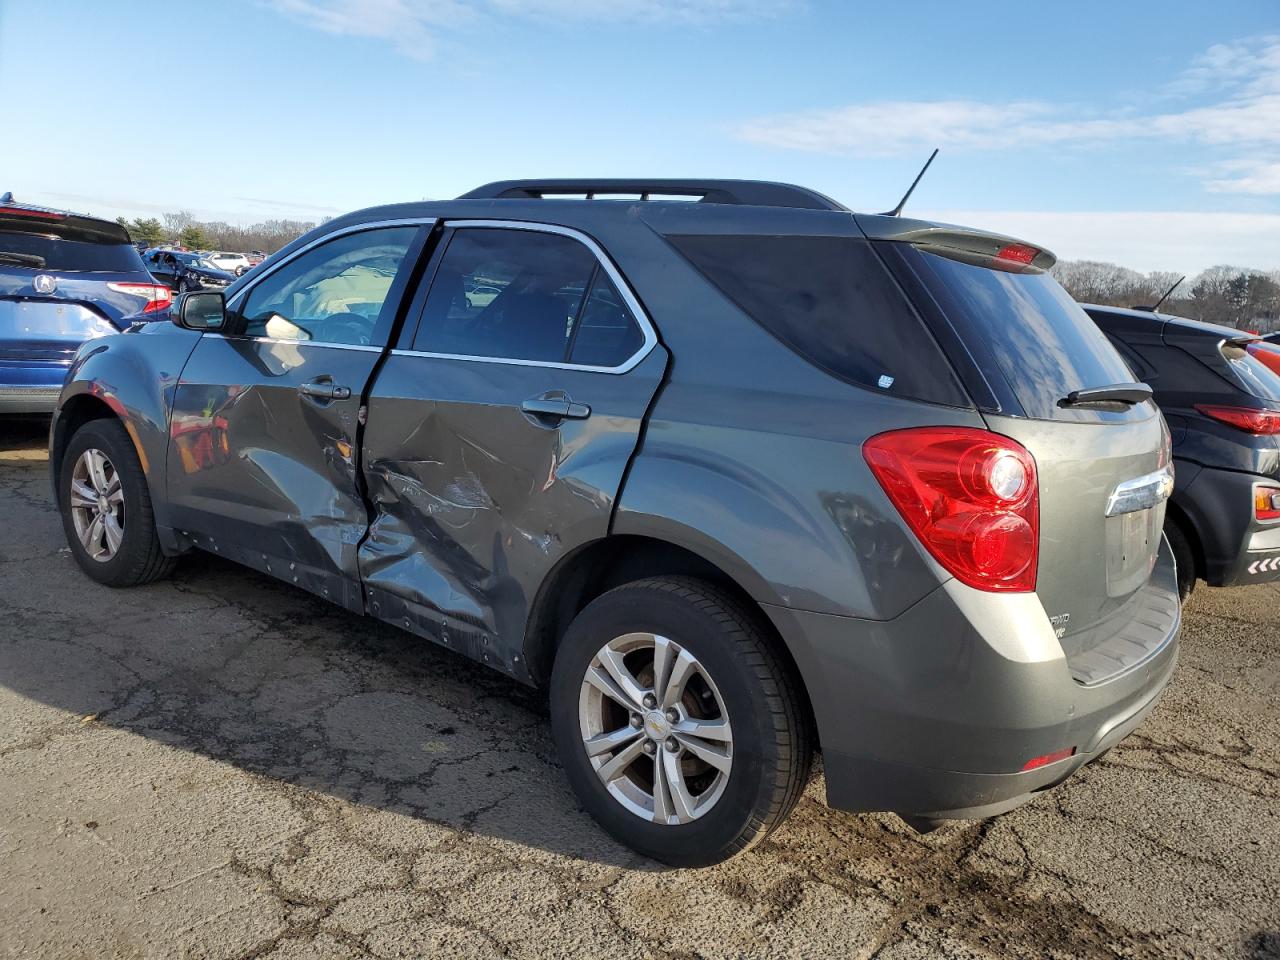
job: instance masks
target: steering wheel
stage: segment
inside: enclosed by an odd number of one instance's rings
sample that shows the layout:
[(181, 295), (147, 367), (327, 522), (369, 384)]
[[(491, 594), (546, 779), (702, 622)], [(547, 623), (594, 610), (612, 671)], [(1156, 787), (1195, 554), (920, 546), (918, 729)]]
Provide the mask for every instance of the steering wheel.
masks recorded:
[(332, 323), (332, 328), (324, 331), (331, 336), (339, 331), (350, 335), (342, 338), (342, 342), (357, 345), (370, 345), (373, 325), (368, 317), (351, 311), (332, 314), (325, 318), (324, 324), (327, 328)]

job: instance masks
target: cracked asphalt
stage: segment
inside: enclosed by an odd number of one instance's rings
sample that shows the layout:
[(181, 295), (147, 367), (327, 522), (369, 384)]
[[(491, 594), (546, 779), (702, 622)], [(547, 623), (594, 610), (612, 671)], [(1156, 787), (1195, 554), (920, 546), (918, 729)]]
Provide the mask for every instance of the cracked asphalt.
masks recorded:
[(755, 852), (711, 870), (675, 872), (638, 857), (605, 837), (576, 805), (556, 761), (540, 695), (406, 634), (352, 616), (283, 584), (204, 555), (184, 560), (172, 580), (134, 591), (110, 591), (83, 578), (69, 555), (48, 493), (43, 424), (0, 425), (0, 956), (35, 958), (609, 957), (613, 958), (782, 957), (811, 958), (1202, 957), (1280, 958), (1280, 587), (1198, 590), (1187, 610), (1181, 665), (1166, 698), (1139, 732), (1063, 787), (1002, 818), (915, 835), (893, 816), (854, 816), (827, 810), (817, 776), (790, 821)]

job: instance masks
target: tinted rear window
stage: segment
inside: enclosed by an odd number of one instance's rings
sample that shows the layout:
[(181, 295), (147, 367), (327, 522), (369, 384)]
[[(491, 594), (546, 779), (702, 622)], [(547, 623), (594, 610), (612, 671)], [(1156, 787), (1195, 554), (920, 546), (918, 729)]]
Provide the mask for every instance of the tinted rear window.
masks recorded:
[(684, 235), (666, 238), (707, 278), (748, 315), (803, 358), (840, 379), (896, 395), (956, 406), (969, 406), (969, 400), (932, 337), (867, 241), (836, 237)]
[(89, 271), (96, 272), (144, 272), (142, 261), (136, 249), (131, 244), (106, 244), (60, 239), (31, 234), (0, 231), (0, 266), (23, 266), (35, 269), (63, 272)]
[(1270, 343), (1256, 343), (1249, 343), (1247, 350), (1224, 349), (1223, 352), (1247, 391), (1254, 396), (1265, 400), (1280, 401), (1280, 346)]
[(912, 250), (920, 278), (934, 295), (990, 382), (994, 375), (1003, 378), (1027, 417), (1038, 419), (1095, 419), (1097, 413), (1059, 407), (1059, 401), (1077, 389), (1132, 382), (1135, 377), (1113, 346), (1084, 311), (1050, 275), (1005, 272)]

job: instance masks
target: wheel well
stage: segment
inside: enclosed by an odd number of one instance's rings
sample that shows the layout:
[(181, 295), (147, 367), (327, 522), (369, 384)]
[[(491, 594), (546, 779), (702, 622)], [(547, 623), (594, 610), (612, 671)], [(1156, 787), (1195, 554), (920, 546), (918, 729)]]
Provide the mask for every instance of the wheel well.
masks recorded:
[(615, 535), (589, 544), (564, 558), (543, 583), (534, 602), (525, 643), (526, 662), (534, 680), (543, 687), (548, 681), (559, 643), (573, 618), (594, 599), (616, 586), (654, 576), (690, 576), (712, 582), (739, 600), (772, 639), (779, 653), (789, 664), (799, 683), (800, 673), (786, 645), (754, 599), (731, 577), (716, 565), (689, 550), (664, 541), (636, 535)]
[(1170, 500), (1168, 503), (1166, 513), (1167, 521), (1172, 521), (1179, 529), (1186, 539), (1190, 548), (1196, 568), (1195, 572), (1196, 578), (1204, 578), (1206, 574), (1206, 561), (1202, 544), (1194, 523), (1182, 508)]
[(112, 418), (116, 416), (108, 404), (99, 398), (84, 393), (71, 398), (62, 407), (55, 424), (50, 450), (51, 468), (56, 491), (61, 489), (60, 478), (63, 456), (71, 437), (85, 424), (94, 420)]

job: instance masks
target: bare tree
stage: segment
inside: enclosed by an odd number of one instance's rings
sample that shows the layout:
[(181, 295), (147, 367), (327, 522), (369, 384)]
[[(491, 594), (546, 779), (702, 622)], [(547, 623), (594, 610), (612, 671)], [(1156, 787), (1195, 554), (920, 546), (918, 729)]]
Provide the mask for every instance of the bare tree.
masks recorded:
[(162, 213), (165, 230), (168, 236), (175, 238), (184, 230), (195, 222), (194, 214), (186, 210)]

